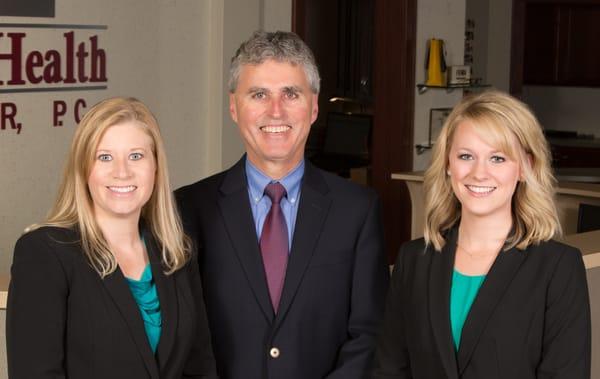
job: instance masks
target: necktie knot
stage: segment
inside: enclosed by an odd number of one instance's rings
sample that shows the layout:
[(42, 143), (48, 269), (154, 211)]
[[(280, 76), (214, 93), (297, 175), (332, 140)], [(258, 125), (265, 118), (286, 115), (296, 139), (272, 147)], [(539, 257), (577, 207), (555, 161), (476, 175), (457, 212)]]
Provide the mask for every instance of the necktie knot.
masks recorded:
[(272, 203), (277, 204), (279, 204), (282, 198), (287, 194), (286, 191), (285, 187), (280, 183), (278, 182), (274, 182), (276, 183), (269, 183), (265, 188), (264, 193), (271, 199)]

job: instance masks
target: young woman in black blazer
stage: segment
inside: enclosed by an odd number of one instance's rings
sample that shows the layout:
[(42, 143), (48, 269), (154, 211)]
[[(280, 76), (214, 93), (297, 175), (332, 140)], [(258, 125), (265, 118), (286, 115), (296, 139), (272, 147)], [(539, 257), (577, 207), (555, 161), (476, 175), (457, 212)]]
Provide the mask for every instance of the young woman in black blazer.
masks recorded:
[(431, 165), (425, 175), (424, 187), (426, 197), (424, 238), (403, 244), (396, 262), (383, 325), (377, 348), (373, 378), (411, 378), (420, 379), (443, 378), (550, 378), (581, 379), (590, 377), (590, 312), (585, 270), (580, 251), (551, 239), (561, 231), (553, 198), (554, 179), (551, 172), (549, 148), (537, 120), (524, 104), (503, 93), (492, 91), (464, 99), (450, 114), (434, 147)]
[(17, 379), (68, 378), (74, 379), (107, 378), (211, 378), (216, 377), (196, 258), (183, 231), (172, 199), (164, 148), (156, 120), (144, 104), (132, 98), (114, 98), (99, 102), (84, 116), (75, 133), (56, 202), (45, 222), (31, 227), (17, 242), (12, 266), (7, 309), (7, 348), (9, 377)]

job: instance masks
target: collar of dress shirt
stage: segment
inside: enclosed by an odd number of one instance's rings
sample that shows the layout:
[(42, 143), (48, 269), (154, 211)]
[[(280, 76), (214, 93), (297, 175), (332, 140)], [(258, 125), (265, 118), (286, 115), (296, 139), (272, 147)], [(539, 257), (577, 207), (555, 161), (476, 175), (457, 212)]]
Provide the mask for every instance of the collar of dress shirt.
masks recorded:
[[(274, 180), (266, 175), (257, 168), (247, 159), (245, 162), (246, 173), (250, 194), (255, 203), (258, 203), (264, 195), (264, 189), (269, 182), (274, 182)], [(287, 200), (294, 206), (296, 205), (300, 191), (300, 185), (304, 172), (305, 164), (303, 159), (299, 164), (284, 177), (279, 182), (285, 187), (287, 194)]]

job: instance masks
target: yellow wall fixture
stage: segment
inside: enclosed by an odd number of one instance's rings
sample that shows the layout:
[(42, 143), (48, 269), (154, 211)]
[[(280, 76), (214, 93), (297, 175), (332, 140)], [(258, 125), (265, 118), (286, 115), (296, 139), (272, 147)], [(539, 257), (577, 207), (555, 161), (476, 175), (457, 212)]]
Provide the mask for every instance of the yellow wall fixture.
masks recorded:
[(426, 85), (431, 86), (445, 86), (445, 77), (446, 65), (444, 57), (444, 40), (432, 38), (428, 40), (427, 45), (426, 63), (427, 75)]

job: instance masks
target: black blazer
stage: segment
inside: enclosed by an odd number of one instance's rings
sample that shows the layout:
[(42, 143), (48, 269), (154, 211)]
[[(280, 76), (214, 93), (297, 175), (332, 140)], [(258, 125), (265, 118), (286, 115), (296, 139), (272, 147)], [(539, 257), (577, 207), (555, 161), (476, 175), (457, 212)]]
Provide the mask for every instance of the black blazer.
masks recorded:
[(455, 352), (451, 331), (449, 311), (451, 281), (456, 247), (457, 231), (454, 227), (446, 236), (447, 242), (441, 253), (425, 247), (423, 239), (412, 241), (402, 247), (395, 265), (383, 326), (377, 348), (374, 378), (411, 378), (420, 379), (443, 378), (486, 379), (523, 378), (548, 378), (581, 379), (590, 377), (591, 331), (589, 301), (585, 269), (580, 252), (576, 249), (554, 241), (545, 242), (522, 251), (514, 248), (498, 255), (478, 293), (463, 328), (459, 350)]
[[(243, 158), (236, 165), (227, 171), (181, 189), (176, 192), (187, 233), (199, 243), (199, 258), (205, 298), (219, 375), (226, 379), (311, 379), (323, 378), (362, 379), (371, 365), (376, 333), (382, 316), (389, 273), (384, 257), (379, 205), (374, 192), (318, 169), (306, 162), (295, 229), (279, 311), (275, 316), (270, 300), (250, 205)], [(270, 353), (272, 348), (278, 348), (279, 355)]]
[(43, 227), (22, 236), (16, 244), (9, 288), (6, 326), (8, 370), (10, 379), (64, 378), (77, 379), (198, 378), (214, 378), (215, 371), (198, 273), (192, 262), (168, 277), (164, 274), (160, 262), (160, 252), (149, 232), (144, 234), (153, 275), (157, 288), (163, 322), (160, 340), (155, 357), (148, 342), (140, 312), (123, 275), (119, 269), (103, 279), (92, 269), (83, 255), (79, 234), (72, 230), (53, 227)]

